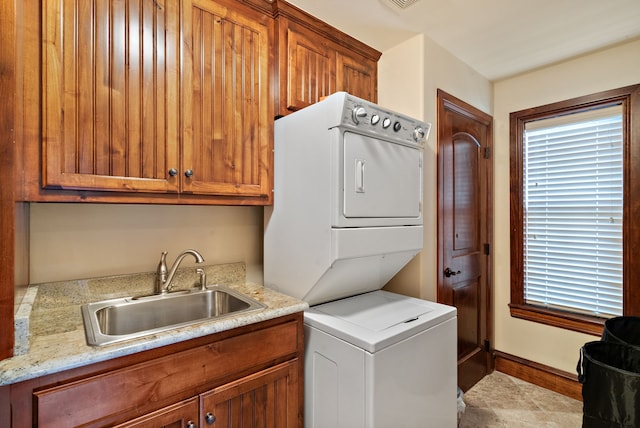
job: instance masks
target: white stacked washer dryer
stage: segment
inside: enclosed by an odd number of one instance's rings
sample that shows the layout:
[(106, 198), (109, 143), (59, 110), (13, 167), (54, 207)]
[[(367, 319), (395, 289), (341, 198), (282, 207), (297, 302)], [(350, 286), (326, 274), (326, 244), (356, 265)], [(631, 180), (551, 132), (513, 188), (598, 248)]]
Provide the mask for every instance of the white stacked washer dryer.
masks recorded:
[(428, 137), (430, 125), (340, 91), (318, 103), (275, 121), (274, 176), (274, 206), (265, 208), (264, 279), (266, 286), (307, 301), (311, 307), (305, 313), (305, 426), (309, 428), (447, 428), (456, 426), (457, 398), (456, 310), (452, 307), (383, 291), (382, 287), (421, 250), (423, 243), (422, 209), (423, 179), (423, 145)]

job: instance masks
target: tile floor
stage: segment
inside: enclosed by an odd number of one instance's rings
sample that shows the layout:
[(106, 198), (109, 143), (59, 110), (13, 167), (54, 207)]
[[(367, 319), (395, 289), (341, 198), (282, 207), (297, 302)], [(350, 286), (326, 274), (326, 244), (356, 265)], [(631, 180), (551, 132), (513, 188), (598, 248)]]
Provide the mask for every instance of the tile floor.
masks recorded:
[(582, 426), (582, 402), (548, 390), (496, 371), (486, 377), (464, 394), (466, 409), (459, 426), (463, 428), (481, 428), (485, 427), (514, 428), (570, 428)]

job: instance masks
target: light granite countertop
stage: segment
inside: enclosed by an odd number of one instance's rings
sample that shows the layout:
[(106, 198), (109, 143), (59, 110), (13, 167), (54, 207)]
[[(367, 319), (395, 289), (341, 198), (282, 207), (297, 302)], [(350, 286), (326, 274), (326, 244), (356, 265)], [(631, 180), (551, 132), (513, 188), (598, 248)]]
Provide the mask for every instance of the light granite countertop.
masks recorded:
[[(110, 345), (100, 346), (87, 346), (80, 308), (82, 304), (114, 298), (151, 294), (155, 275), (151, 273), (33, 285), (29, 287), (16, 314), (16, 356), (0, 361), (0, 386), (6, 385), (163, 346), (302, 311), (308, 308), (307, 303), (259, 285), (245, 282), (245, 267), (243, 262), (225, 265), (205, 266), (208, 280), (207, 284), (221, 284), (248, 296), (263, 304), (265, 308), (254, 312), (242, 313), (213, 321), (208, 321)], [(178, 284), (175, 288), (186, 288), (182, 284), (196, 284), (198, 279), (192, 267), (178, 270), (174, 283)]]

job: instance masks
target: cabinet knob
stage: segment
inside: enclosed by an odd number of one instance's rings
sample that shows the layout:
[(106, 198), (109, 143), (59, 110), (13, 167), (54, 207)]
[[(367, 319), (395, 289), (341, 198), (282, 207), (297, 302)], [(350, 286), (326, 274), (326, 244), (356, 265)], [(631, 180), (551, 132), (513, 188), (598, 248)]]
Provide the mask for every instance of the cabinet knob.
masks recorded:
[(188, 177), (192, 177), (193, 175), (193, 171), (191, 169), (187, 169), (185, 172), (185, 176)]
[(196, 424), (193, 421), (189, 420), (186, 425), (186, 428), (197, 428)]
[(171, 168), (168, 172), (171, 177), (175, 177), (178, 173), (177, 169), (173, 168)]
[(216, 421), (216, 417), (211, 412), (207, 412), (205, 416), (205, 420), (207, 424), (212, 424)]

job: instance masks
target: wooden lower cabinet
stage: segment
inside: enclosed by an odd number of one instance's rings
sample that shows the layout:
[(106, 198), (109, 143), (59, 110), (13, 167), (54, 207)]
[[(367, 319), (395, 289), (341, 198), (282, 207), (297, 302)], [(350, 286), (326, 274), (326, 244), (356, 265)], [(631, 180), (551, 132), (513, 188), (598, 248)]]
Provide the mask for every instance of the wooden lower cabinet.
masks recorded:
[(223, 428), (261, 427), (296, 427), (298, 422), (296, 407), (298, 390), (294, 387), (298, 384), (296, 367), (298, 361), (290, 361), (219, 387), (193, 398), (167, 407), (116, 426), (120, 428), (195, 428), (200, 427)]
[(297, 402), (297, 392), (291, 385), (298, 385), (296, 366), (297, 362), (288, 362), (223, 386), (201, 395), (201, 408), (204, 413), (201, 417), (201, 427), (231, 428), (252, 427), (295, 427), (297, 423), (296, 412), (292, 412), (291, 406), (295, 407)]
[(153, 427), (172, 428), (196, 428), (198, 425), (199, 402), (198, 397), (183, 401), (135, 419), (115, 426), (118, 428), (149, 428)]
[(303, 416), (303, 330), (301, 312), (193, 340), (35, 379), (0, 388), (0, 397), (8, 397), (0, 402), (0, 414), (11, 414), (11, 427), (152, 427), (214, 428), (231, 427), (302, 427)]

